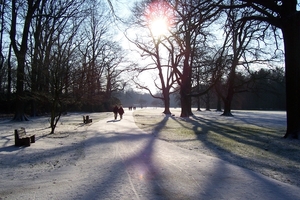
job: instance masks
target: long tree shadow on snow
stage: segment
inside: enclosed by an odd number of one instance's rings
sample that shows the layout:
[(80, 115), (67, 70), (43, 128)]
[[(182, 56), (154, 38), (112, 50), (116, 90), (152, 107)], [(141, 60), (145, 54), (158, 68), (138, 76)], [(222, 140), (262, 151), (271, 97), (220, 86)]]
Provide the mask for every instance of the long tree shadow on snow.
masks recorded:
[[(200, 199), (216, 199), (222, 197), (222, 194), (233, 194), (231, 197), (235, 196), (234, 193), (238, 191), (234, 188), (228, 188), (226, 184), (230, 184), (233, 182), (239, 181), (239, 178), (244, 179), (241, 177), (235, 178), (237, 172), (227, 165), (221, 162), (217, 162), (217, 164), (212, 167), (207, 175), (211, 177), (204, 182), (200, 182), (199, 191), (197, 198)], [(270, 190), (276, 190), (276, 193), (267, 194), (273, 198), (277, 198), (276, 195), (280, 195), (289, 199), (291, 197), (288, 193), (275, 183), (266, 180), (256, 174), (246, 170), (243, 170), (245, 174), (249, 174), (247, 176), (253, 177), (253, 179), (258, 180), (259, 184), (265, 185), (261, 187), (254, 187), (259, 194), (263, 194), (265, 189)], [(194, 125), (193, 129), (196, 134), (201, 135), (206, 138), (209, 131), (219, 131), (219, 128), (224, 125), (221, 124), (212, 120), (207, 120), (203, 118), (194, 117), (195, 119), (188, 121)], [(227, 151), (227, 154), (222, 153), (219, 151), (226, 151), (226, 149), (212, 143), (211, 141), (207, 140), (205, 145), (217, 154), (222, 160), (226, 160), (230, 162), (229, 158), (237, 157), (231, 160), (235, 161), (235, 159), (244, 159), (245, 162), (252, 162), (252, 160), (245, 159), (241, 156), (232, 154), (231, 152)], [(155, 136), (160, 139), (160, 134), (166, 123), (159, 123), (155, 126), (156, 132)], [(184, 127), (182, 121), (175, 117), (170, 117), (176, 121)], [(200, 124), (202, 128), (201, 132), (197, 131)], [(185, 142), (188, 140), (180, 140), (179, 142)], [(229, 129), (232, 131), (238, 131), (240, 130)], [(253, 141), (249, 144), (256, 145)], [(227, 137), (232, 137), (229, 133)], [(190, 176), (193, 176), (193, 172), (191, 172)], [(246, 184), (245, 182), (241, 182), (241, 184)], [(199, 136), (196, 140), (200, 140)], [(172, 197), (167, 195), (164, 197)], [(187, 199), (185, 198), (178, 198), (181, 199)], [(245, 143), (248, 141), (245, 139)], [(260, 163), (259, 166), (263, 166)], [(238, 193), (237, 196), (241, 196)], [(237, 164), (232, 162), (230, 163)], [(222, 134), (223, 132), (219, 133)], [(201, 173), (201, 171), (198, 172)], [(218, 192), (215, 191), (218, 190)], [(227, 196), (230, 197), (230, 195)]]
[[(204, 145), (208, 149), (214, 153), (217, 157), (236, 165), (250, 169), (257, 168), (267, 168), (272, 169), (275, 171), (279, 171), (285, 174), (293, 174), (293, 171), (298, 169), (292, 167), (284, 169), (280, 166), (270, 165), (251, 158), (236, 154), (227, 149), (226, 150), (226, 146), (221, 146), (208, 137), (209, 133), (212, 132), (218, 136), (227, 138), (229, 143), (231, 140), (237, 142), (236, 144), (240, 143), (241, 145), (235, 148), (242, 148), (243, 145), (247, 145), (252, 146), (258, 149), (262, 152), (270, 152), (279, 156), (281, 156), (288, 160), (289, 159), (300, 164), (300, 158), (292, 158), (289, 156), (283, 156), (286, 154), (279, 155), (280, 147), (272, 148), (272, 144), (269, 144), (276, 140), (284, 140), (276, 135), (267, 134), (267, 133), (256, 134), (253, 136), (254, 129), (229, 125), (227, 126), (215, 120), (206, 119), (199, 116), (193, 115), (190, 119), (186, 119), (185, 122), (189, 123), (192, 127), (193, 132), (196, 134), (196, 139)], [(189, 128), (182, 122), (181, 118), (173, 118), (181, 127)], [(291, 175), (286, 182), (292, 181), (295, 185), (298, 182), (296, 177)], [(180, 144), (185, 142), (192, 141), (190, 139), (185, 139), (178, 141), (171, 141)], [(295, 152), (299, 152), (299, 149), (290, 147), (292, 148), (286, 153)], [(194, 150), (199, 148), (196, 145)]]
[[(94, 187), (98, 189), (94, 191), (92, 190), (83, 195), (83, 199), (98, 199), (113, 198), (109, 195), (113, 193), (117, 186), (119, 181), (124, 178), (128, 180), (135, 179), (132, 183), (130, 180), (127, 184), (131, 187), (132, 193), (137, 196), (132, 196), (133, 199), (137, 199), (141, 198), (152, 199), (154, 195), (156, 199), (171, 199), (172, 195), (159, 184), (156, 183), (162, 178), (159, 172), (158, 166), (155, 165), (153, 158), (154, 144), (156, 139), (153, 135), (144, 133), (138, 134), (118, 134), (105, 138), (98, 139), (102, 143), (122, 143), (128, 141), (132, 141), (140, 143), (144, 140), (147, 141), (143, 143), (144, 145), (139, 152), (134, 152), (133, 155), (122, 159), (111, 166), (109, 175), (103, 179), (100, 178)], [(170, 117), (166, 116), (154, 129), (159, 130), (164, 127)], [(131, 175), (138, 173), (140, 177), (131, 177)], [(97, 140), (93, 139), (92, 143), (96, 145), (98, 144)], [(148, 190), (141, 195), (138, 191), (142, 191), (146, 189)], [(137, 191), (135, 191), (135, 187), (140, 189)], [(120, 196), (114, 198), (125, 198)], [(143, 186), (144, 184), (144, 188), (139, 188)], [(150, 188), (146, 187), (150, 185)], [(98, 192), (102, 190), (104, 192)]]
[[(53, 166), (47, 170), (54, 170), (57, 168), (77, 165), (76, 163), (85, 156), (82, 150), (88, 148), (99, 145), (121, 143), (126, 141), (135, 142), (139, 142), (143, 140), (147, 140), (146, 145), (138, 152), (132, 156), (114, 163), (109, 167), (109, 171), (106, 177), (94, 177), (99, 181), (89, 183), (92, 185), (84, 186), (90, 188), (83, 194), (79, 194), (80, 199), (98, 199), (113, 198), (110, 194), (118, 193), (112, 190), (118, 185), (119, 180), (128, 176), (124, 171), (125, 169), (134, 170), (136, 166), (146, 166), (144, 178), (146, 181), (150, 181), (152, 188), (149, 189), (148, 194), (151, 195), (155, 194), (161, 198), (157, 199), (168, 199), (167, 195), (159, 185), (155, 184), (157, 179), (160, 177), (157, 169), (152, 159), (153, 150), (153, 146), (155, 142), (155, 138), (151, 135), (143, 133), (141, 134), (125, 134), (116, 134), (108, 136), (104, 135), (98, 135), (97, 138), (93, 138), (69, 145), (62, 145), (59, 147), (53, 149), (40, 151), (41, 152), (27, 153), (25, 157), (22, 151), (14, 155), (15, 159), (10, 159), (11, 155), (5, 154), (0, 157), (0, 161), (4, 166), (9, 165), (13, 169), (17, 170), (20, 167), (39, 165), (44, 163), (46, 165)], [(71, 160), (64, 158), (72, 156)], [(160, 122), (162, 123), (166, 123), (167, 119)], [(39, 172), (36, 172), (36, 176), (39, 177)], [(53, 163), (57, 163), (57, 165), (52, 165)], [(63, 163), (65, 159), (67, 163)], [(78, 190), (75, 187), (74, 190)], [(76, 195), (76, 192), (72, 193)]]

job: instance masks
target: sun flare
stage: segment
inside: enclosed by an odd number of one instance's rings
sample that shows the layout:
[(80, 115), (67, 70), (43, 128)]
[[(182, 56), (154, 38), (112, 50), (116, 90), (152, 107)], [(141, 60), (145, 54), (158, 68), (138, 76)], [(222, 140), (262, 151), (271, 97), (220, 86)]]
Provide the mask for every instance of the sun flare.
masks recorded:
[(165, 36), (167, 35), (171, 26), (173, 18), (173, 13), (171, 8), (168, 4), (167, 2), (158, 0), (152, 2), (145, 11), (145, 14), (148, 25), (148, 29), (149, 28), (151, 33), (154, 37)]
[(150, 29), (153, 35), (156, 36), (162, 36), (167, 34), (168, 32), (168, 23), (166, 19), (162, 18), (157, 18), (150, 22)]

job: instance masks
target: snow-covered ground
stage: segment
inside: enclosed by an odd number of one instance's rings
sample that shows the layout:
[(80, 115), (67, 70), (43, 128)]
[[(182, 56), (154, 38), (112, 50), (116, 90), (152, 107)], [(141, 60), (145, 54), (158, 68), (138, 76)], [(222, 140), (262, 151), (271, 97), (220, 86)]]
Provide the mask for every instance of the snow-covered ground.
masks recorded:
[[(47, 135), (50, 132), (48, 118), (44, 117), (32, 119), (28, 122), (11, 122), (7, 120), (0, 120), (0, 199), (300, 199), (300, 188), (274, 180), (246, 169), (235, 166), (216, 158), (182, 148), (170, 143), (157, 139), (153, 135), (139, 129), (135, 124), (131, 111), (125, 111), (124, 120), (113, 120), (112, 113), (95, 113), (89, 114), (94, 123), (86, 125), (82, 123), (82, 113), (72, 113), (62, 117), (55, 134)], [(250, 111), (235, 111), (235, 120), (243, 120), (249, 123), (261, 123), (262, 126), (277, 125), (282, 127), (285, 123), (285, 112), (276, 112), (259, 116)], [(14, 147), (14, 129), (25, 126), (27, 133), (36, 135), (36, 142), (29, 147)]]

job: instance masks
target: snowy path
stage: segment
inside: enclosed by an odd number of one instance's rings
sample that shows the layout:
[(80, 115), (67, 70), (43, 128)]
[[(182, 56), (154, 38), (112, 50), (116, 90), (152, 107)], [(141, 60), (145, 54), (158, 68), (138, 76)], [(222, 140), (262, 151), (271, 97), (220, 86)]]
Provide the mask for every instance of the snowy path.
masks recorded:
[[(75, 161), (52, 170), (39, 173), (36, 177), (30, 172), (28, 176), (24, 175), (21, 179), (12, 179), (0, 180), (0, 199), (128, 199), (212, 199), (300, 199), (300, 188), (279, 182), (248, 170), (230, 164), (219, 159), (200, 154), (194, 151), (186, 150), (167, 142), (157, 139), (152, 135), (144, 133), (135, 125), (132, 113), (128, 111), (120, 122), (107, 119), (96, 122), (89, 126), (84, 133), (84, 138), (79, 138), (76, 144), (76, 153), (81, 155)], [(55, 160), (55, 155), (49, 159)]]

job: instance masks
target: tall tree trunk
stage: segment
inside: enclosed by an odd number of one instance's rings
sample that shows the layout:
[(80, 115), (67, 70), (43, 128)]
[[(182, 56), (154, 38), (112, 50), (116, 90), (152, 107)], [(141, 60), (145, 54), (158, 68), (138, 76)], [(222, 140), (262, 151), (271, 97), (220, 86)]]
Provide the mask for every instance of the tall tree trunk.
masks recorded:
[(201, 97), (199, 96), (196, 97), (197, 103), (197, 111), (201, 111)]
[(233, 97), (233, 92), (228, 92), (227, 96), (226, 97), (223, 101), (224, 101), (224, 110), (222, 114), (222, 116), (233, 116), (231, 112), (231, 105)]
[(39, 7), (40, 0), (32, 1), (27, 1), (27, 5), (24, 5), (25, 7), (27, 6), (27, 10), (24, 23), (22, 35), (22, 40), (20, 45), (16, 38), (17, 32), (17, 24), (18, 20), (17, 19), (18, 15), (17, 10), (18, 12), (18, 3), (16, 0), (12, 0), (11, 5), (11, 25), (10, 34), (11, 44), (16, 56), (18, 65), (17, 70), (17, 78), (16, 97), (17, 95), (16, 106), (15, 115), (13, 120), (21, 121), (28, 120), (25, 115), (24, 108), (25, 103), (24, 94), (25, 67), (26, 55), (28, 47), (28, 41), (30, 26), (35, 10)]
[[(5, 8), (4, 4), (5, 2), (1, 3), (4, 5), (0, 5), (0, 7), (1, 11), (0, 9), (1, 17), (0, 15), (1, 20), (0, 29), (1, 29), (0, 32), (0, 71), (4, 66), (4, 61), (3, 48), (2, 44), (3, 46), (3, 41), (4, 27), (5, 23), (4, 25), (4, 14)], [(0, 76), (0, 92), (2, 89), (2, 82), (3, 84), (2, 78), (4, 77)]]
[[(180, 89), (180, 93), (181, 107), (181, 113), (180, 117), (188, 117), (194, 114), (192, 112), (191, 109), (191, 95), (190, 97), (191, 89), (191, 77), (186, 74), (189, 74), (189, 69), (184, 69), (187, 71), (183, 73), (183, 77), (182, 82)], [(186, 67), (189, 68), (189, 66)]]
[(50, 103), (52, 103), (51, 108), (51, 113), (50, 124), (51, 130), (50, 134), (54, 134), (55, 130), (56, 127), (59, 120), (61, 116), (61, 106), (59, 100), (59, 95), (56, 90), (55, 92), (54, 97), (54, 98), (52, 102)]
[(225, 98), (223, 99), (224, 103), (224, 110), (222, 116), (233, 116), (231, 112), (231, 105), (234, 94), (234, 89), (235, 75), (235, 70), (236, 66), (233, 62), (232, 68), (231, 66), (231, 71), (229, 75), (228, 81), (228, 85), (227, 94)]
[(181, 109), (181, 113), (180, 117), (189, 117), (189, 104), (188, 97), (185, 93), (184, 87), (183, 89), (181, 85), (180, 93), (180, 97)]
[(286, 21), (283, 25), (282, 30), (284, 40), (285, 56), (285, 65), (286, 87), (286, 98), (287, 120), (287, 128), (286, 133), (284, 137), (296, 138), (300, 138), (300, 58), (299, 54), (300, 50), (300, 15), (294, 14), (296, 15), (290, 14), (290, 20)]
[(191, 37), (187, 32), (186, 37), (186, 46), (184, 60), (183, 69), (180, 92), (181, 98), (180, 96), (181, 102), (181, 117), (188, 117), (194, 114), (192, 112), (191, 109), (191, 95), (190, 97), (191, 91), (191, 78), (192, 72), (191, 67), (189, 64), (191, 48), (190, 39), (191, 41)]
[(171, 114), (170, 109), (170, 100), (169, 93), (169, 89), (165, 88), (167, 89), (164, 89), (163, 93), (164, 99), (164, 111), (163, 113), (168, 115)]
[(10, 44), (9, 49), (7, 61), (8, 72), (7, 73), (7, 100), (9, 103), (9, 112), (11, 112), (11, 98), (12, 76), (12, 72), (11, 59), (11, 55), (12, 47)]
[(25, 60), (25, 56), (20, 55), (18, 56), (17, 57), (18, 62), (17, 73), (17, 78), (16, 95), (17, 99), (16, 100), (15, 114), (13, 120), (16, 121), (28, 121), (28, 119), (25, 115), (25, 109), (24, 111), (25, 106), (25, 102), (24, 87), (24, 77)]
[(206, 111), (210, 111), (210, 96), (208, 92), (206, 95)]
[(227, 97), (224, 101), (224, 110), (222, 116), (233, 116), (231, 112), (231, 107), (232, 97), (231, 99), (228, 95)]
[[(31, 61), (31, 92), (33, 96), (31, 100), (31, 116), (34, 117), (37, 115), (37, 105), (38, 103), (35, 97), (35, 96), (40, 94), (38, 94), (38, 90), (39, 82), (43, 80), (40, 78), (38, 73), (39, 69), (42, 65), (42, 55), (45, 53), (41, 53), (41, 45), (45, 45), (46, 44), (42, 44), (41, 37), (42, 39), (42, 22), (43, 10), (39, 10), (39, 15), (36, 19), (34, 34), (34, 44), (33, 53)], [(41, 3), (45, 4), (45, 0)]]

